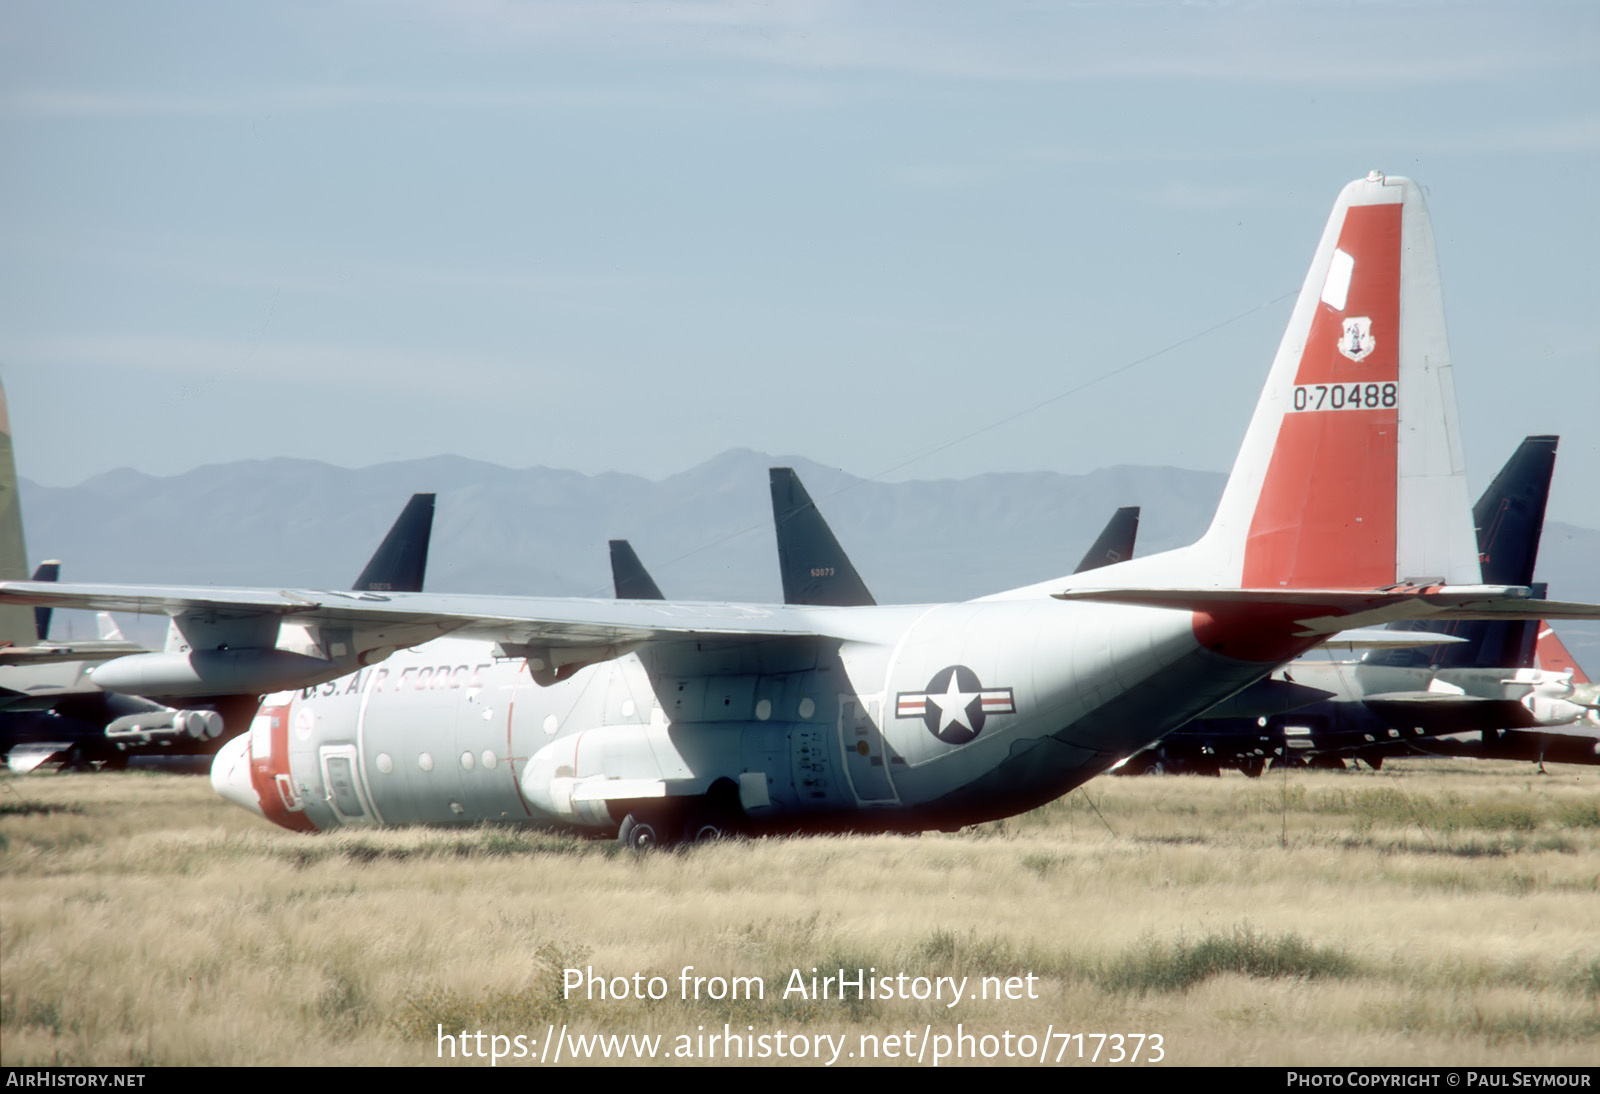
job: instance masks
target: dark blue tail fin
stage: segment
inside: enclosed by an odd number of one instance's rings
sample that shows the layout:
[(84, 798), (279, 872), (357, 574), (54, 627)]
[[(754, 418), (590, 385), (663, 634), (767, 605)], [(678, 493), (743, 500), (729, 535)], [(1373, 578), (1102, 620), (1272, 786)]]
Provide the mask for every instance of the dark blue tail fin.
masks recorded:
[(845, 607), (873, 605), (875, 601), (792, 468), (771, 468), (770, 485), (785, 604)]
[(435, 505), (435, 495), (431, 493), (414, 494), (352, 587), (356, 591), (422, 592), (423, 588)]
[[(1558, 440), (1556, 436), (1527, 436), (1473, 508), (1483, 583), (1498, 585), (1532, 585)], [(1437, 623), (1419, 622), (1395, 623), (1393, 629), (1443, 632), (1466, 640), (1460, 643), (1403, 650), (1375, 651), (1367, 655), (1367, 663), (1409, 667), (1531, 667), (1540, 623), (1532, 621)], [(1542, 588), (1535, 586), (1536, 595), (1542, 595)]]
[[(34, 610), (36, 626), (36, 635), (39, 642), (44, 642), (48, 640), (53, 609), (46, 606), (37, 606)], [(39, 565), (32, 576), (32, 580), (38, 582), (54, 582), (59, 579), (60, 561), (47, 561)]]
[(1129, 559), (1133, 554), (1141, 507), (1132, 506), (1118, 509), (1080, 562), (1074, 573), (1086, 572)]
[(617, 599), (643, 600), (664, 600), (663, 594), (643, 565), (627, 540), (609, 540), (609, 547), (615, 595)]

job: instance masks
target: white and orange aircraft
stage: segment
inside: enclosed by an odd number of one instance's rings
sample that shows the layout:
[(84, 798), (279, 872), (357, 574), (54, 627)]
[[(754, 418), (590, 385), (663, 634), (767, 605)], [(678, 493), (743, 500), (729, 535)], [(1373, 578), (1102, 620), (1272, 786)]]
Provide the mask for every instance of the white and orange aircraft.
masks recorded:
[(220, 751), (211, 778), (224, 796), (285, 827), (308, 831), (372, 825), (509, 823), (565, 826), (642, 847), (736, 831), (911, 830), (956, 826), (1016, 814), (1059, 796), (1341, 630), (1406, 619), (1600, 617), (1600, 607), (1529, 600), (1527, 588), (1481, 586), (1460, 443), (1432, 230), (1418, 185), (1375, 173), (1346, 187), (1337, 199), (1210, 530), (1192, 546), (958, 604), (848, 607), (551, 599), (329, 591), (3, 584), (0, 602), (170, 614), (192, 649), (113, 660), (94, 673), (102, 688), (167, 694), (272, 691), (249, 732)]

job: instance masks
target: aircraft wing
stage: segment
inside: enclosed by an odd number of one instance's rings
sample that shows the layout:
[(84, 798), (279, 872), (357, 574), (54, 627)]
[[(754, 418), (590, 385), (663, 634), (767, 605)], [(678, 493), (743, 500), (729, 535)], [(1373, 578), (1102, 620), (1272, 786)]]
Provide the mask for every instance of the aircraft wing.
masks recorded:
[(808, 613), (784, 606), (684, 602), (632, 603), (598, 599), (516, 597), (487, 595), (232, 588), (205, 586), (104, 585), (0, 582), (0, 604), (42, 604), (79, 609), (179, 616), (199, 612), (221, 616), (275, 616), (304, 623), (390, 629), (426, 628), (467, 637), (519, 641), (539, 639), (583, 644), (621, 640), (644, 641), (703, 633), (750, 635), (817, 635)]
[(1366, 696), (1363, 701), (1370, 710), (1390, 726), (1404, 730), (1417, 729), (1430, 734), (1508, 729), (1539, 729), (1543, 725), (1529, 710), (1516, 700), (1424, 692), (1397, 692)]
[[(220, 693), (304, 686), (314, 674), (328, 680), (383, 659), (395, 650), (448, 634), (499, 643), (505, 655), (526, 658), (536, 678), (558, 679), (585, 664), (610, 659), (647, 642), (698, 637), (786, 637), (833, 636), (817, 628), (826, 616), (804, 607), (384, 592), (4, 582), (0, 584), (0, 605), (49, 605), (89, 610), (163, 614), (173, 617), (198, 657), (231, 662), (225, 678), (210, 670)], [(126, 688), (104, 682), (117, 676), (102, 668), (95, 677), (102, 685), (134, 693), (193, 694), (200, 684), (186, 677), (174, 685), (181, 690), (160, 690), (148, 674)], [(278, 650), (280, 635), (292, 625), (304, 634), (303, 655)], [(168, 671), (171, 655), (148, 654), (126, 660)]]
[(138, 643), (122, 640), (91, 640), (80, 643), (48, 643), (32, 646), (0, 647), (0, 666), (31, 666), (67, 662), (88, 662), (109, 660), (145, 651)]

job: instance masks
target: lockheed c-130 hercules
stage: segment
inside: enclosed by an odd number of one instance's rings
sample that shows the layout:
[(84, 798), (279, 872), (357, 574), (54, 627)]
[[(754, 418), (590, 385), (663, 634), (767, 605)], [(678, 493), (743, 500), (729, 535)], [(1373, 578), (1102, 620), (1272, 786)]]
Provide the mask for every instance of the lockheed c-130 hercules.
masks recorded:
[(1210, 529), (1195, 545), (961, 603), (908, 606), (749, 605), (321, 591), (4, 584), (0, 601), (171, 614), (193, 650), (185, 655), (149, 654), (108, 663), (113, 687), (271, 692), (249, 732), (219, 751), (212, 782), (226, 797), (287, 828), (308, 831), (370, 825), (512, 823), (564, 826), (641, 847), (732, 832), (941, 829), (1016, 814), (1059, 796), (1340, 631), (1405, 619), (1600, 618), (1600, 607), (1529, 600), (1527, 588), (1480, 585), (1431, 225), (1417, 184), (1375, 173), (1344, 188), (1334, 206)]

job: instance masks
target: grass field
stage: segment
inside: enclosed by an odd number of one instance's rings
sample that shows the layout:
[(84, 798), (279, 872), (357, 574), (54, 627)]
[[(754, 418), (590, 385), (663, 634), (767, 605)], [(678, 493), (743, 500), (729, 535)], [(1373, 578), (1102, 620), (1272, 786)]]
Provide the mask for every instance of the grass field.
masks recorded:
[[(1042, 810), (956, 835), (746, 840), (641, 856), (565, 836), (500, 829), (391, 831), (308, 837), (278, 830), (215, 798), (204, 778), (131, 774), (0, 778), (0, 1064), (414, 1064), (438, 1062), (440, 1029), (546, 1042), (548, 1032), (661, 1035), (667, 1049), (716, 1033), (843, 1037), (843, 1065), (865, 1035), (913, 1055), (927, 1035), (1013, 1035), (1073, 1061), (1113, 1042), (1059, 1040), (1073, 1033), (1159, 1034), (1164, 1064), (1593, 1065), (1600, 1061), (1600, 768), (1412, 760), (1373, 771), (1209, 778), (1101, 778)], [(966, 992), (1031, 975), (1035, 998), (969, 999), (958, 1002), (783, 996), (796, 968), (809, 986), (811, 972), (968, 978)], [(612, 977), (660, 976), (663, 1000), (564, 998), (566, 968)], [(761, 977), (764, 999), (681, 999), (682, 967), (698, 977)]]

